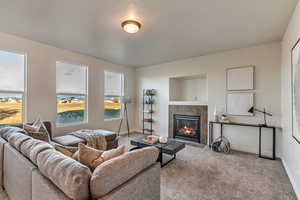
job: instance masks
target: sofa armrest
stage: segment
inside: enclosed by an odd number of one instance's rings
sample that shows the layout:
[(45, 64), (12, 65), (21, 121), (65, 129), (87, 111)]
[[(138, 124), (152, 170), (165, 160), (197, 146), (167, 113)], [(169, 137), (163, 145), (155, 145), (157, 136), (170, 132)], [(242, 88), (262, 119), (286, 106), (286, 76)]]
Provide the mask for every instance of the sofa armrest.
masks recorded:
[(58, 188), (49, 180), (45, 177), (37, 170), (34, 170), (32, 174), (32, 200), (52, 200), (56, 199), (63, 200), (72, 200), (69, 198)]
[(155, 164), (158, 157), (159, 151), (156, 147), (148, 147), (126, 153), (120, 156), (105, 162), (100, 165), (94, 170), (90, 183), (90, 188), (91, 194), (93, 199), (101, 198), (118, 187), (126, 183), (139, 174), (144, 170)]
[(98, 198), (98, 200), (139, 200), (143, 199), (152, 200), (160, 200), (160, 170), (161, 168), (159, 163), (157, 163), (144, 170), (128, 181), (122, 185), (116, 188), (112, 191), (101, 198)]

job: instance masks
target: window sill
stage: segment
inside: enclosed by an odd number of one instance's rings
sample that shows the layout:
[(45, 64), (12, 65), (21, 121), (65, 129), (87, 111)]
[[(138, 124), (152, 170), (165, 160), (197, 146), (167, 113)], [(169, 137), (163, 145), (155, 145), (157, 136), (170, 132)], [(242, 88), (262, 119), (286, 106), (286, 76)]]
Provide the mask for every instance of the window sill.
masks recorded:
[(56, 127), (58, 128), (62, 128), (66, 127), (75, 126), (85, 125), (89, 123), (86, 121), (82, 122), (76, 123), (68, 123), (62, 124), (56, 123)]
[(113, 118), (109, 119), (104, 119), (104, 121), (117, 121), (123, 119), (121, 118)]

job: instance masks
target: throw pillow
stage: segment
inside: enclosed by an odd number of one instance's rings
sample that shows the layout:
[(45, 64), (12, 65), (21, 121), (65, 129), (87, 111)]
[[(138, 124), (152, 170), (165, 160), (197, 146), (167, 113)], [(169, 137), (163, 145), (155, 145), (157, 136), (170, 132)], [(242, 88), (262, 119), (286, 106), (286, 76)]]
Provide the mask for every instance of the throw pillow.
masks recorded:
[(123, 145), (121, 146), (117, 147), (119, 148), (108, 150), (109, 151), (104, 151), (102, 155), (101, 156), (104, 160), (105, 161), (106, 161), (119, 156), (123, 154), (124, 154), (125, 150), (125, 146)]
[(92, 170), (94, 170), (96, 167), (97, 166), (103, 162), (104, 162), (101, 156), (103, 152), (103, 151), (98, 150), (87, 146), (81, 143), (79, 145), (79, 162), (85, 165), (91, 169)]
[(121, 146), (115, 149), (114, 149), (107, 151), (102, 151), (92, 148), (80, 143), (79, 146), (79, 162), (89, 167), (92, 171), (98, 166), (104, 162), (113, 158), (117, 157), (121, 155), (125, 152), (125, 146)]
[(79, 148), (77, 147), (72, 147), (64, 146), (56, 144), (54, 144), (54, 146), (55, 150), (56, 150), (67, 156), (71, 158), (73, 158), (73, 159), (78, 161), (79, 157)]
[(23, 129), (25, 130), (25, 134), (34, 138), (35, 139), (41, 140), (49, 143), (50, 141), (50, 137), (46, 127), (40, 118), (33, 123), (33, 125), (23, 124)]

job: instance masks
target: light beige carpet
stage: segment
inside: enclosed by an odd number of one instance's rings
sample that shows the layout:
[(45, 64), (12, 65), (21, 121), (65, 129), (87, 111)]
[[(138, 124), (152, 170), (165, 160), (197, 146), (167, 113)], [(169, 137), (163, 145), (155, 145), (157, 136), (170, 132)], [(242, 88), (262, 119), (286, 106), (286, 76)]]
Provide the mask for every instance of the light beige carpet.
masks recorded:
[(4, 192), (2, 188), (0, 188), (0, 200), (8, 200), (8, 198), (5, 192), (5, 190)]
[[(281, 162), (263, 159), (259, 158), (255, 155), (238, 152), (232, 152), (230, 155), (212, 152), (207, 146), (203, 148), (187, 145), (188, 146), (177, 154), (177, 159), (170, 163), (161, 170), (161, 200), (296, 200), (294, 192)], [(127, 149), (131, 149), (130, 138), (126, 137), (120, 137), (120, 143), (126, 145)], [(131, 137), (137, 136), (133, 134)]]
[[(179, 152), (176, 160), (170, 163), (161, 170), (161, 200), (296, 200), (296, 198), (291, 185), (280, 161), (274, 161), (261, 159), (254, 155), (237, 152), (234, 152), (228, 155), (213, 152), (207, 147), (204, 148), (191, 146), (186, 146), (186, 148)], [(130, 138), (126, 137), (120, 137), (120, 144), (125, 144), (127, 149), (131, 149)], [(8, 200), (4, 192), (0, 192), (0, 200)]]

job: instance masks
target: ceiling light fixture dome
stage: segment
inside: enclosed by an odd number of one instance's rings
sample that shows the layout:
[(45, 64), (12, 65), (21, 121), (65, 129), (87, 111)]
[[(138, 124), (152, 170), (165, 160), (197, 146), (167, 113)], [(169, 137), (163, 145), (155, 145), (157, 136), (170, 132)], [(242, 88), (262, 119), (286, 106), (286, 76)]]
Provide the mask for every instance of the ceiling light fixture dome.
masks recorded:
[(121, 24), (121, 25), (124, 31), (128, 33), (135, 33), (139, 31), (141, 27), (141, 24), (138, 22), (134, 20), (127, 20), (125, 21)]

